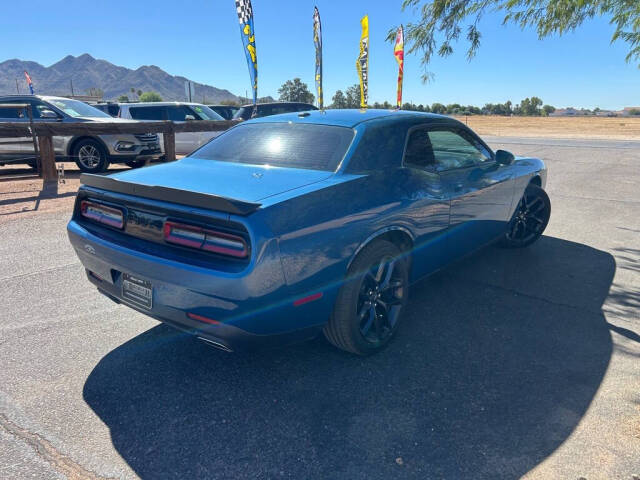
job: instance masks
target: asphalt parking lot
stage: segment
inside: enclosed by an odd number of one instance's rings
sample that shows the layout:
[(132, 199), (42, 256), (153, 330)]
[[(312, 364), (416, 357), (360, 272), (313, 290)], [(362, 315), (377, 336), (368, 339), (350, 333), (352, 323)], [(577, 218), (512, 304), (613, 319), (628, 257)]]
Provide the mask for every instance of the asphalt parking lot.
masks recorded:
[(337, 351), (321, 339), (283, 349), (242, 355), (225, 354), (102, 297), (89, 284), (65, 236), (66, 211), (15, 219), (0, 226), (0, 479), (258, 478), (331, 479), (449, 478), (634, 479), (640, 472), (640, 142), (503, 138), (488, 137), (490, 145), (545, 159), (549, 169), (548, 190), (552, 203), (552, 218), (545, 235), (536, 245), (521, 251), (490, 247), (415, 286), (399, 336), (383, 353), (363, 360)]

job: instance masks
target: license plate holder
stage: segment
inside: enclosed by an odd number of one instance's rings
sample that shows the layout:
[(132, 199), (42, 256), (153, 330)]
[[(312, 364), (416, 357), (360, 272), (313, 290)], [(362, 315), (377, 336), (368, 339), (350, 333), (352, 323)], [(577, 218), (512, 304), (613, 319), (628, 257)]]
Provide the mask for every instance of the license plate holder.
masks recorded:
[(122, 283), (122, 297), (127, 301), (139, 307), (149, 310), (152, 308), (153, 302), (153, 288), (151, 282), (131, 275), (123, 272)]

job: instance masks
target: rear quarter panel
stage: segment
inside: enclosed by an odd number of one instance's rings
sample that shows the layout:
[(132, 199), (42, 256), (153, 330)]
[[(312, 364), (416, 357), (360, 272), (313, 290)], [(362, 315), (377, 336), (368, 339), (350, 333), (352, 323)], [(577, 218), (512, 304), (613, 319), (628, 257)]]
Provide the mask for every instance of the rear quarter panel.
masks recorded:
[(377, 236), (390, 230), (401, 230), (413, 239), (424, 237), (433, 231), (445, 229), (448, 218), (448, 204), (438, 203), (432, 206), (433, 218), (421, 218), (412, 208), (416, 202), (415, 193), (405, 189), (410, 173), (406, 169), (398, 168), (392, 171), (363, 175), (338, 174), (326, 181), (314, 186), (315, 190), (267, 207), (260, 214), (264, 216), (265, 225), (278, 239), (285, 278), (292, 291), (299, 294), (322, 290), (326, 296), (334, 296), (345, 277), (350, 262), (362, 246)]

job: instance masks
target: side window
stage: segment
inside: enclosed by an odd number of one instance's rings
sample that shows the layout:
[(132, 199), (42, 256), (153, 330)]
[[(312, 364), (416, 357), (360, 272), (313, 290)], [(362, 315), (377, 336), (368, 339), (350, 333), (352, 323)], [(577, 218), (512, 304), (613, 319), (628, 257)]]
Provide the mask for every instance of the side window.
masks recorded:
[[(270, 106), (258, 106), (257, 112), (257, 116), (260, 117), (268, 116), (272, 115), (272, 107)], [(247, 119), (250, 119), (253, 111), (253, 107), (248, 107), (247, 110)]]
[(350, 159), (347, 168), (348, 173), (378, 172), (401, 167), (403, 149), (405, 145), (406, 133), (407, 129), (406, 125), (395, 125), (385, 121), (377, 123), (369, 122), (363, 135), (359, 142), (357, 147)]
[(192, 111), (184, 106), (166, 106), (168, 116), (168, 120), (178, 122), (182, 122), (186, 121), (186, 116), (188, 115), (192, 117), (196, 117), (196, 119), (199, 119)]
[(273, 106), (271, 110), (271, 115), (276, 115), (278, 114), (289, 113), (297, 110), (294, 108), (292, 109), (291, 107), (283, 105), (279, 106)]
[(405, 151), (404, 164), (408, 166), (412, 166), (422, 168), (430, 167), (435, 165), (434, 154), (430, 138), (430, 134), (428, 130), (424, 128), (419, 128), (410, 133)]
[(32, 110), (33, 118), (36, 119), (40, 119), (41, 117), (41, 112), (46, 111), (55, 111), (50, 107), (48, 105), (37, 102), (31, 102), (32, 106)]
[(163, 107), (157, 106), (149, 107), (131, 107), (129, 110), (132, 118), (138, 120), (164, 120), (165, 118)]
[(481, 144), (470, 136), (461, 131), (444, 130), (433, 130), (429, 131), (429, 139), (431, 144), (436, 165), (436, 169), (440, 171), (468, 167), (484, 163), (492, 159), (490, 152)]
[[(27, 119), (27, 114), (24, 108), (20, 109), (6, 108), (0, 108), (0, 118), (7, 121), (21, 121)], [(7, 104), (26, 103), (18, 100), (7, 100), (5, 101), (0, 101), (0, 104)]]

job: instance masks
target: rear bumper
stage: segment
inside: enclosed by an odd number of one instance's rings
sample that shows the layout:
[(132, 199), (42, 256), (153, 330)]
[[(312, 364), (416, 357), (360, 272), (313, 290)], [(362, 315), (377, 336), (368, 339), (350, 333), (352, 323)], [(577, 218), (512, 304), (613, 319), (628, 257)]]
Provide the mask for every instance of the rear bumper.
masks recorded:
[[(159, 258), (109, 242), (94, 235), (72, 219), (68, 226), (69, 239), (87, 272), (88, 279), (104, 294), (113, 300), (172, 326), (235, 351), (275, 345), (307, 339), (317, 335), (328, 319), (333, 305), (329, 295), (316, 301), (295, 307), (288, 292), (275, 242), (263, 249), (264, 253), (258, 262), (241, 273), (220, 272)], [(132, 303), (122, 295), (122, 280), (123, 272), (150, 281), (153, 287), (152, 307), (147, 309)], [(205, 321), (191, 318), (190, 314), (209, 320)]]

